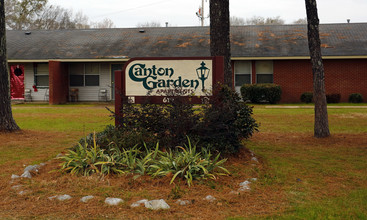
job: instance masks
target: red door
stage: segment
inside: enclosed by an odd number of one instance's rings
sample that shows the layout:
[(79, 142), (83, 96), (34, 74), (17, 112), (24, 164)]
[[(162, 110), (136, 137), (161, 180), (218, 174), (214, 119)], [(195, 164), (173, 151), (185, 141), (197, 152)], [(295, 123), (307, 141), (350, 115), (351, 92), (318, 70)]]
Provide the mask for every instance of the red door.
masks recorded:
[(11, 65), (10, 68), (10, 81), (11, 95), (11, 99), (24, 99), (24, 66), (22, 65)]

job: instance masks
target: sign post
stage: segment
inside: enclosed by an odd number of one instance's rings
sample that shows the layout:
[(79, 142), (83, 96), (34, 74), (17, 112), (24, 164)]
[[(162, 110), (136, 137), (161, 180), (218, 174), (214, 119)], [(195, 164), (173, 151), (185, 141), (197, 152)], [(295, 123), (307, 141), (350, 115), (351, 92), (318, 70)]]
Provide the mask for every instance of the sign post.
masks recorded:
[[(223, 69), (224, 65), (223, 57), (160, 57), (158, 58), (134, 58), (129, 60), (125, 65), (122, 71), (115, 71), (115, 111), (117, 115), (121, 114), (121, 110), (123, 106), (123, 100), (139, 104), (143, 103), (148, 95), (153, 104), (162, 104), (169, 103), (170, 98), (170, 94), (178, 94), (181, 96), (186, 96), (190, 99), (192, 103), (202, 103), (202, 98), (207, 97), (213, 87), (217, 83), (224, 83)], [(119, 122), (115, 120), (116, 126)]]

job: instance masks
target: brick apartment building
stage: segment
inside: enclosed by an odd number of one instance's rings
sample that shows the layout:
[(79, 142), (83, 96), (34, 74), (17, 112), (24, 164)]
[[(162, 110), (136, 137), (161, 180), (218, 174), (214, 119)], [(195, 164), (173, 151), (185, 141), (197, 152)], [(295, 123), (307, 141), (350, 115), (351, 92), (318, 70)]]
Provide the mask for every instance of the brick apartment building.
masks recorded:
[[(59, 30), (7, 31), (7, 40), (8, 58), (12, 79), (12, 98), (27, 99), (34, 101), (48, 101), (52, 104), (65, 103), (73, 99), (73, 91), (78, 90), (77, 101), (87, 101), (114, 100), (114, 71), (122, 69), (125, 62), (134, 57), (181, 57), (210, 56), (210, 32), (209, 27), (162, 27), (158, 28), (89, 29), (85, 30)], [(231, 27), (231, 46), (234, 86), (237, 91), (244, 83), (272, 83), (279, 84), (283, 91), (281, 102), (286, 103), (300, 102), (300, 94), (312, 90), (312, 74), (307, 41), (307, 25), (261, 25), (259, 26), (239, 26)], [(367, 101), (367, 23), (352, 23), (348, 24), (320, 24), (320, 33), (325, 70), (326, 94), (337, 93), (341, 95), (341, 102), (347, 102), (350, 93), (361, 93)]]

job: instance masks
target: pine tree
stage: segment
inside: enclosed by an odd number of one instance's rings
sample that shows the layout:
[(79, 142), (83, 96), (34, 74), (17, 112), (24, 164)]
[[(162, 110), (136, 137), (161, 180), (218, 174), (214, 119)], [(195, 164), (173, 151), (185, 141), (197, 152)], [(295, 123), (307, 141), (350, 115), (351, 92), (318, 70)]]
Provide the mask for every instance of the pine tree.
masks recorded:
[(325, 92), (325, 80), (324, 69), (321, 51), (321, 46), (319, 32), (319, 20), (318, 16), (316, 0), (305, 0), (306, 4), (307, 19), (308, 27), (308, 41), (311, 60), (312, 65), (313, 79), (313, 87), (315, 107), (314, 137), (321, 138), (330, 136), (328, 121), (327, 104)]
[(233, 82), (231, 62), (231, 57), (230, 34), (230, 23), (229, 4), (229, 0), (210, 0), (210, 48), (211, 56), (224, 56), (224, 84), (228, 85), (231, 89), (233, 86)]
[(10, 95), (9, 82), (9, 73), (7, 60), (6, 53), (6, 38), (5, 21), (4, 4), (4, 0), (0, 0), (0, 131), (14, 131), (19, 130), (18, 126), (15, 122), (12, 115)]

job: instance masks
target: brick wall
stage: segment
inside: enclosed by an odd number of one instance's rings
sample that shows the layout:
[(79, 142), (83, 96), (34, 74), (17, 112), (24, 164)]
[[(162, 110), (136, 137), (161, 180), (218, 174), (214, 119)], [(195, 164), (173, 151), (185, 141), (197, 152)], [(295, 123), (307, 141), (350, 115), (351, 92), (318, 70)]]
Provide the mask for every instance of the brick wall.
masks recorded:
[[(337, 93), (341, 94), (341, 102), (348, 102), (348, 98), (351, 93), (360, 93), (363, 95), (365, 103), (367, 100), (367, 60), (359, 59), (352, 60), (324, 60), (326, 94)], [(311, 65), (309, 60), (282, 60), (278, 61), (274, 61), (274, 83), (281, 85), (283, 93), (281, 102), (285, 103), (300, 102), (300, 97), (303, 92), (313, 91), (313, 81)]]
[(68, 100), (69, 91), (68, 82), (68, 69), (66, 64), (56, 61), (49, 61), (49, 103), (52, 104), (65, 104)]
[(341, 102), (348, 102), (349, 95), (352, 93), (361, 93), (364, 98), (364, 102), (367, 102), (367, 60), (359, 59), (360, 60), (325, 60), (324, 65), (326, 76), (325, 75), (326, 89), (326, 94), (337, 93), (341, 93)]

